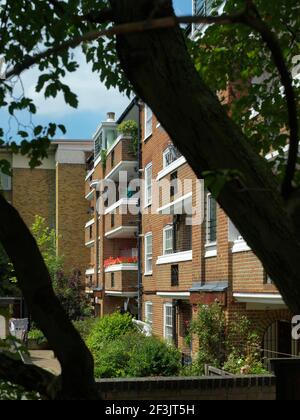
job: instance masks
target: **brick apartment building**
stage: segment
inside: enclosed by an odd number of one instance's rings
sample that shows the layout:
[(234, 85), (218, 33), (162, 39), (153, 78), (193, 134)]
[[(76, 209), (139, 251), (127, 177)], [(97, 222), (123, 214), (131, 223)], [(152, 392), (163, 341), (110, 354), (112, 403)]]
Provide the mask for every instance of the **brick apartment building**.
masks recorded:
[[(137, 286), (138, 282), (138, 252), (137, 245), (138, 239), (137, 215), (127, 214), (126, 208), (130, 203), (136, 208), (138, 204), (137, 199), (132, 198), (129, 190), (118, 192), (118, 183), (120, 172), (126, 172), (129, 181), (138, 176), (138, 163), (137, 150), (133, 150), (132, 139), (118, 133), (117, 128), (120, 123), (127, 120), (132, 120), (138, 123), (139, 114), (137, 105), (134, 100), (116, 122), (114, 113), (109, 113), (107, 119), (98, 128), (94, 136), (94, 151), (87, 161), (86, 189), (85, 196), (90, 205), (89, 219), (85, 226), (85, 243), (90, 252), (90, 263), (86, 270), (86, 291), (94, 301), (96, 314), (101, 316), (113, 312), (126, 306), (133, 314), (137, 315), (137, 308), (136, 301), (138, 294)], [(97, 213), (97, 203), (101, 196), (98, 187), (101, 180), (105, 181), (108, 185), (112, 182), (117, 185), (116, 195), (112, 201), (106, 201), (104, 214)]]
[(28, 158), (19, 154), (13, 154), (6, 148), (0, 148), (0, 159), (6, 159), (11, 163), (12, 177), (0, 173), (0, 190), (19, 212), (28, 227), (31, 227), (36, 215), (42, 216), (50, 228), (55, 228), (57, 235), (57, 249), (58, 255), (64, 255), (64, 268), (67, 273), (74, 269), (78, 269), (84, 272), (89, 258), (88, 253), (84, 245), (84, 233), (81, 229), (84, 225), (88, 209), (88, 205), (84, 197), (84, 185), (82, 181), (85, 175), (85, 164), (87, 155), (93, 149), (91, 140), (83, 141), (58, 140), (52, 142), (48, 154), (48, 158), (44, 159), (42, 165), (32, 170), (28, 166)]
[[(252, 321), (261, 335), (262, 348), (266, 349), (265, 355), (269, 357), (276, 356), (276, 352), (287, 354), (299, 354), (298, 345), (291, 340), (291, 315), (276, 288), (258, 260), (229, 219), (208, 192), (204, 192), (204, 220), (202, 224), (190, 226), (187, 222), (190, 216), (189, 211), (177, 215), (177, 208), (189, 209), (196, 204), (196, 177), (183, 156), (177, 151), (168, 135), (147, 106), (133, 101), (117, 122), (110, 113), (108, 120), (101, 124), (94, 137), (95, 152), (87, 159), (86, 198), (90, 204), (90, 217), (85, 226), (85, 242), (90, 251), (90, 263), (86, 271), (86, 290), (95, 305), (97, 315), (102, 316), (124, 308), (150, 324), (154, 334), (172, 341), (181, 348), (185, 355), (190, 356), (192, 350), (186, 346), (185, 339), (188, 323), (196, 316), (198, 304), (210, 304), (217, 301), (223, 306), (228, 320), (237, 315), (246, 315)], [(127, 205), (138, 208), (139, 202), (129, 189), (120, 192), (113, 202), (105, 204), (104, 214), (97, 214), (97, 202), (106, 190), (96, 189), (102, 179), (114, 181), (118, 187), (119, 174), (123, 171), (128, 174), (128, 183), (134, 178), (141, 177), (145, 184), (141, 190), (140, 203), (141, 219), (139, 224), (139, 215), (130, 214)], [(140, 127), (140, 154), (133, 153), (131, 138), (117, 133), (117, 127), (123, 120), (137, 120)], [(167, 180), (171, 183), (157, 195), (157, 188)], [(193, 180), (183, 191), (180, 187), (180, 181)], [(104, 160), (102, 150), (107, 150)]]
[[(189, 212), (178, 214), (176, 208), (196, 206), (196, 177), (183, 156), (177, 151), (168, 135), (147, 105), (133, 102), (117, 122), (111, 119), (101, 125), (94, 136), (95, 152), (88, 162), (88, 174), (86, 178), (86, 197), (91, 203), (91, 218), (86, 225), (86, 245), (91, 248), (91, 262), (87, 272), (87, 291), (93, 298), (99, 315), (110, 313), (124, 305), (151, 325), (154, 334), (174, 342), (189, 357), (193, 349), (186, 346), (185, 339), (188, 324), (196, 316), (198, 304), (210, 304), (217, 301), (223, 306), (228, 320), (245, 314), (252, 321), (261, 337), (261, 345), (267, 357), (276, 357), (281, 353), (299, 355), (299, 344), (291, 340), (291, 316), (282, 298), (261, 264), (230, 220), (208, 192), (203, 191), (203, 223), (191, 226), (186, 222), (190, 216)], [(102, 196), (95, 189), (101, 179), (110, 179), (117, 182), (121, 170), (127, 171), (129, 180), (135, 176), (143, 179), (144, 183), (139, 203), (142, 216), (119, 215), (119, 209), (130, 204), (131, 195), (126, 196), (107, 206), (104, 217), (96, 215), (96, 200)], [(130, 139), (116, 133), (116, 127), (125, 119), (135, 119), (140, 127), (140, 147), (138, 156), (130, 154)], [(212, 6), (212, 0), (193, 0), (193, 14), (208, 14)], [(106, 168), (101, 165), (101, 148), (107, 149)], [(172, 184), (157, 195), (155, 190), (167, 180)], [(179, 186), (186, 179), (192, 180), (191, 185), (183, 191)], [(201, 29), (199, 25), (192, 25), (191, 32), (192, 38)]]

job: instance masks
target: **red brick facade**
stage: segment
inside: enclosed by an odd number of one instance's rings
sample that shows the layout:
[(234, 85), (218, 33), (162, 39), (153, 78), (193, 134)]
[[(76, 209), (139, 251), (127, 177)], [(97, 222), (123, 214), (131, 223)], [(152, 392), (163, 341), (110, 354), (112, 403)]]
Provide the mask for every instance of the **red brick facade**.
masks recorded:
[[(142, 241), (141, 257), (142, 277), (142, 319), (152, 324), (153, 334), (173, 340), (185, 353), (189, 354), (191, 350), (184, 342), (188, 323), (196, 316), (199, 303), (208, 305), (218, 301), (224, 308), (228, 321), (237, 316), (247, 315), (261, 336), (262, 348), (265, 344), (264, 339), (267, 330), (272, 324), (286, 322), (286, 326), (290, 325), (291, 316), (274, 285), (270, 282), (260, 262), (239, 236), (233, 237), (234, 228), (227, 216), (220, 207), (216, 205), (216, 226), (208, 227), (210, 198), (205, 194), (205, 216), (202, 224), (187, 227), (184, 214), (178, 218), (172, 214), (163, 214), (162, 208), (185, 197), (185, 201), (192, 195), (192, 204), (195, 205), (196, 193), (196, 177), (191, 169), (179, 153), (172, 161), (164, 161), (167, 152), (172, 145), (170, 138), (153, 115), (151, 124), (152, 132), (149, 136), (150, 124), (145, 115), (145, 108), (142, 106), (140, 115), (141, 133), (141, 153), (140, 172), (145, 182), (148, 175), (148, 169), (152, 164), (152, 201), (146, 207), (145, 190), (141, 195), (142, 227), (141, 233)], [(126, 271), (126, 267), (113, 273), (104, 267), (104, 262), (110, 257), (119, 257), (125, 249), (137, 249), (137, 238), (107, 237), (115, 229), (137, 225), (137, 216), (115, 214), (113, 220), (110, 213), (98, 218), (93, 214), (97, 221), (92, 227), (98, 231), (99, 243), (98, 264), (96, 260), (96, 245), (91, 248), (91, 267), (94, 267), (93, 286), (102, 290), (101, 307), (101, 315), (120, 308), (129, 299), (130, 310), (136, 306), (136, 295), (138, 276), (137, 268), (131, 267), (131, 271)], [(112, 170), (123, 162), (132, 160), (130, 141), (125, 139), (118, 141), (107, 157), (105, 171), (99, 162), (93, 169), (87, 181), (86, 194), (90, 191), (91, 181), (104, 179)], [(165, 180), (172, 181), (192, 180), (191, 187), (184, 191), (164, 190), (154, 197), (157, 185)], [(208, 234), (213, 234), (216, 240), (207, 245)], [(152, 234), (152, 255), (148, 255), (150, 236)], [(273, 351), (279, 351), (279, 345), (272, 343)], [(166, 239), (172, 229), (173, 241)], [(96, 209), (95, 194), (91, 206)], [(145, 139), (145, 130), (146, 125), (148, 132)]]

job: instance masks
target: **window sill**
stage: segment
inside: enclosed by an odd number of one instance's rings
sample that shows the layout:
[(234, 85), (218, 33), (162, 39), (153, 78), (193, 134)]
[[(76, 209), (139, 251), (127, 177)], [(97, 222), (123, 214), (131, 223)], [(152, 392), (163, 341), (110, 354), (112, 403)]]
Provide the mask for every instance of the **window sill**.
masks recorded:
[(193, 257), (193, 252), (191, 249), (190, 251), (178, 252), (178, 253), (163, 255), (164, 256), (159, 256), (157, 260), (156, 265), (160, 265), (176, 263), (192, 261)]
[(173, 162), (168, 166), (163, 169), (163, 170), (159, 172), (156, 180), (158, 181), (165, 177), (186, 163), (186, 159), (182, 156)]
[(205, 258), (210, 258), (217, 257), (217, 243), (215, 242), (213, 243), (209, 243), (205, 245)]
[(144, 273), (144, 277), (148, 277), (153, 276), (153, 272), (152, 271), (150, 272), (146, 272)]
[(150, 208), (152, 205), (152, 201), (151, 203), (144, 205), (144, 209)]
[(145, 142), (149, 141), (153, 134), (154, 133), (150, 133), (149, 135), (145, 137), (143, 141)]
[(238, 240), (234, 242), (232, 249), (232, 253), (238, 253), (251, 251), (250, 247), (247, 244), (244, 240)]

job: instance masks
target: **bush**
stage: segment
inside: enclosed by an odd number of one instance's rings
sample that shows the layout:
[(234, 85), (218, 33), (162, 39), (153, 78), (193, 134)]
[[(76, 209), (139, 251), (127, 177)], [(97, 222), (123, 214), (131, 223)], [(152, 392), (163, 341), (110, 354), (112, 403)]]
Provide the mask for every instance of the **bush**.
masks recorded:
[(170, 376), (179, 375), (181, 364), (181, 357), (180, 353), (176, 348), (157, 338), (153, 337), (146, 337), (139, 333), (128, 333), (113, 341), (109, 340), (101, 343), (98, 351), (94, 353), (95, 367), (95, 377), (100, 378), (129, 377)]
[(116, 339), (125, 334), (129, 332), (134, 330), (134, 326), (132, 321), (132, 317), (129, 313), (121, 314), (118, 312), (101, 318), (95, 322), (87, 339), (87, 344), (92, 352), (97, 352), (102, 350), (102, 346), (103, 342), (112, 340)]
[(76, 321), (74, 321), (73, 324), (76, 329), (79, 333), (84, 341), (86, 341), (92, 330), (96, 322), (97, 321), (93, 318), (85, 318), (87, 319)]
[(212, 305), (200, 305), (196, 319), (190, 324), (188, 340), (190, 341), (194, 335), (198, 341), (199, 350), (191, 367), (189, 367), (183, 370), (183, 375), (195, 374), (196, 375), (204, 375), (205, 363), (233, 374), (260, 374), (266, 372), (261, 361), (260, 346), (260, 342), (259, 337), (249, 319), (245, 316), (236, 316), (227, 326), (225, 315), (220, 305), (216, 303)]
[(260, 375), (269, 373), (264, 367), (263, 363), (259, 359), (258, 357), (254, 357), (250, 355), (246, 357), (241, 357), (237, 354), (233, 353), (228, 357), (228, 359), (224, 365), (223, 369), (228, 372), (233, 374), (240, 375), (242, 374), (247, 375)]
[(20, 386), (13, 384), (9, 382), (5, 382), (0, 380), (0, 400), (40, 400), (42, 399), (40, 395), (38, 393), (34, 392), (29, 392)]
[(38, 329), (31, 329), (28, 334), (28, 338), (29, 340), (33, 340), (38, 344), (42, 344), (47, 343), (47, 340), (42, 331)]

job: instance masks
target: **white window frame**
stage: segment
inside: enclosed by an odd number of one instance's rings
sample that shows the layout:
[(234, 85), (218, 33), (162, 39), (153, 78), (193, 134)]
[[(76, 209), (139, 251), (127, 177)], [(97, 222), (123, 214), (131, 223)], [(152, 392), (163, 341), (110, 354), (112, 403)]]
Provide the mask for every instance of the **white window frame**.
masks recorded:
[(144, 112), (144, 129), (145, 133), (144, 140), (148, 139), (153, 133), (153, 113), (150, 107), (146, 104), (145, 103)]
[(229, 238), (229, 242), (237, 242), (244, 241), (243, 237), (240, 233), (239, 231), (231, 220), (229, 218), (229, 230), (228, 234)]
[(232, 243), (233, 243), (232, 250), (233, 254), (237, 253), (246, 252), (251, 250), (249, 246), (247, 244), (243, 237), (230, 219), (229, 218), (228, 231), (228, 241)]
[[(153, 324), (153, 303), (151, 301), (147, 301), (146, 303), (145, 301), (145, 322), (152, 326)], [(149, 310), (150, 308), (150, 312)], [(150, 317), (149, 315), (150, 313)]]
[[(173, 342), (173, 314), (174, 308), (172, 304), (173, 303), (165, 303), (164, 306), (164, 336), (165, 340), (169, 342)], [(169, 324), (167, 324), (167, 308), (170, 308), (171, 310), (171, 323)], [(171, 334), (170, 335), (168, 331), (171, 330)]]
[[(152, 174), (154, 173), (152, 172), (153, 166), (151, 161), (145, 168), (145, 204), (144, 202), (145, 207), (148, 207), (152, 205), (152, 201), (153, 185)], [(151, 173), (150, 180), (149, 177), (149, 171)]]
[[(217, 240), (213, 241), (211, 241), (209, 237), (210, 233), (210, 221), (211, 223), (210, 214), (210, 206), (211, 200), (214, 200), (211, 193), (208, 193), (207, 195), (207, 199), (206, 212), (207, 210), (206, 219), (206, 245), (215, 245), (217, 244)], [(217, 222), (217, 214), (216, 215), (216, 224)], [(216, 211), (217, 212), (217, 208)]]
[[(145, 235), (144, 248), (144, 254), (145, 259), (144, 263), (145, 263), (144, 275), (152, 275), (153, 271), (153, 236), (152, 232), (150, 232)], [(151, 248), (152, 250), (151, 255), (148, 251), (148, 243), (150, 237), (151, 239)], [(151, 261), (151, 270), (149, 270), (148, 263), (149, 265), (149, 261)]]
[[(173, 236), (174, 232), (173, 231), (173, 226), (166, 226), (163, 230), (163, 255), (170, 255), (174, 253), (173, 242)], [(167, 240), (166, 242), (167, 237), (166, 235), (168, 231), (169, 233), (171, 230), (171, 239), (172, 241), (171, 248), (167, 248)]]

